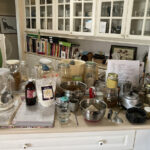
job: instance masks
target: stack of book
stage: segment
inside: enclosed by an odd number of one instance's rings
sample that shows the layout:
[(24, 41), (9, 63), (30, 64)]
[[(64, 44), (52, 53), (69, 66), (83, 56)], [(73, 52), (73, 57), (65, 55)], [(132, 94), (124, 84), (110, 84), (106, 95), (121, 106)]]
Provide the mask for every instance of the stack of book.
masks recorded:
[(63, 58), (72, 58), (73, 53), (72, 50), (72, 44), (69, 42), (67, 42), (63, 39), (61, 39), (56, 37), (52, 37), (40, 36), (40, 37), (37, 35), (29, 34), (26, 36), (27, 52), (31, 52), (43, 55), (58, 57)]

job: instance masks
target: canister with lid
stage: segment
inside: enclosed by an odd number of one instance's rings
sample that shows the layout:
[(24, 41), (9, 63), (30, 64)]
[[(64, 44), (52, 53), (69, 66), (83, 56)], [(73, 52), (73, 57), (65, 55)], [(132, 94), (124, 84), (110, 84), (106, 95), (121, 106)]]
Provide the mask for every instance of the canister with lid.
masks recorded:
[(115, 73), (109, 73), (107, 77), (107, 81), (106, 85), (107, 83), (107, 88), (114, 89), (112, 88), (117, 88), (118, 84), (118, 75)]
[(14, 79), (15, 83), (15, 89), (17, 92), (20, 88), (21, 79), (20, 68), (20, 61), (18, 60), (7, 60), (6, 63), (8, 68), (9, 68), (12, 75)]
[(85, 66), (85, 70), (84, 81), (87, 85), (88, 87), (89, 88), (93, 86), (95, 81), (96, 75), (96, 63), (95, 62), (87, 61)]

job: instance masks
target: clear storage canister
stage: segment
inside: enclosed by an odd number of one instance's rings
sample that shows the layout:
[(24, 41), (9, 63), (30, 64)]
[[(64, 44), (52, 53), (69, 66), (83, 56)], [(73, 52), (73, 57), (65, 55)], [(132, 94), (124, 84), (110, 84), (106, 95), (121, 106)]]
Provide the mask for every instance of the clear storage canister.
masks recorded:
[(7, 60), (6, 62), (7, 66), (10, 70), (10, 72), (12, 75), (14, 79), (15, 83), (14, 82), (15, 86), (15, 91), (18, 91), (20, 88), (21, 79), (20, 66), (20, 61), (18, 60)]
[(70, 69), (69, 64), (61, 63), (59, 64), (58, 65), (58, 73), (61, 79), (61, 82), (65, 82), (70, 80)]
[(96, 63), (89, 61), (87, 63), (86, 61), (85, 67), (84, 82), (87, 84), (88, 88), (92, 87), (94, 84), (96, 76)]
[(54, 71), (52, 63), (52, 61), (48, 59), (43, 58), (41, 59), (40, 60), (39, 70), (40, 78), (45, 78), (54, 76), (53, 75), (53, 71)]

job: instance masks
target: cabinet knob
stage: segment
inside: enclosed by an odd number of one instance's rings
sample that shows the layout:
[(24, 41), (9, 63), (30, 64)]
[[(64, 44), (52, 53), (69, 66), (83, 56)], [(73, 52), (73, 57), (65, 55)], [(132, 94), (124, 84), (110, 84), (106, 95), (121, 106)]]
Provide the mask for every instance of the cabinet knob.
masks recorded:
[(23, 145), (23, 149), (27, 149), (27, 148), (32, 146), (32, 144), (31, 143), (27, 143)]
[(99, 143), (100, 146), (104, 145), (105, 141), (106, 140), (100, 140)]

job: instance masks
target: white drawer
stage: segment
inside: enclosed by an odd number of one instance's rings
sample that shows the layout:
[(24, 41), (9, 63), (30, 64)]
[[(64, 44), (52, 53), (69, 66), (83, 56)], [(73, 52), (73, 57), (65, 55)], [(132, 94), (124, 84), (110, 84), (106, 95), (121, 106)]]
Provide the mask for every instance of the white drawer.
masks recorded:
[(105, 132), (94, 132), (66, 133), (59, 133), (35, 134), (21, 134), (15, 135), (17, 134), (9, 135), (0, 135), (0, 150), (20, 150), (25, 148), (23, 147), (28, 147), (25, 149), (34, 150), (48, 150), (46, 149), (50, 148), (53, 150), (98, 150), (102, 149), (105, 150), (109, 149), (113, 150), (124, 150), (133, 149), (133, 145), (134, 141), (135, 131), (110, 131)]

